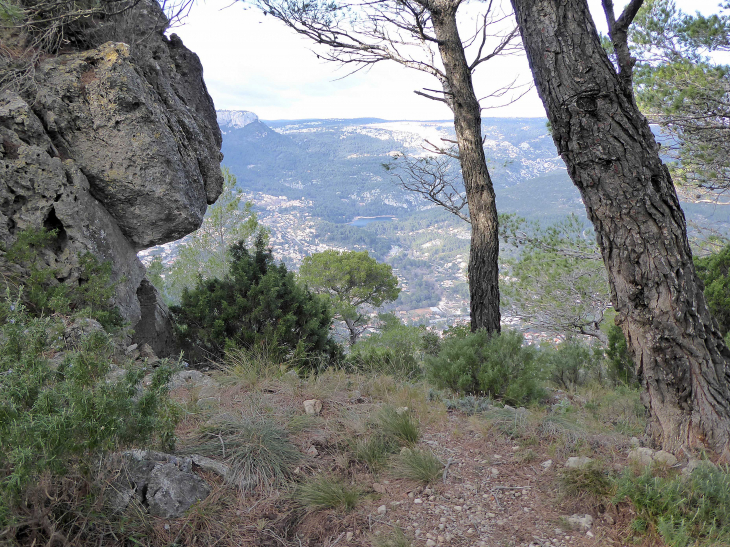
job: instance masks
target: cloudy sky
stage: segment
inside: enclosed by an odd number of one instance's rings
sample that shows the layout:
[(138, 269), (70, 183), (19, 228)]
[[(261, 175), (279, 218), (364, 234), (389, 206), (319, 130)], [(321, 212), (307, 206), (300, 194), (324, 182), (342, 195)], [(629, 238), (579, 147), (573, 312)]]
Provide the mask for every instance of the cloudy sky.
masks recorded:
[[(218, 109), (250, 110), (266, 120), (283, 119), (374, 117), (395, 120), (409, 119), (422, 120), (451, 119), (451, 113), (443, 104), (415, 95), (414, 89), (438, 88), (440, 84), (432, 77), (387, 61), (376, 65), (372, 69), (347, 76), (348, 71), (335, 64), (317, 59), (311, 44), (273, 18), (234, 0), (199, 0), (183, 25), (171, 30), (182, 37), (187, 47), (199, 55), (204, 67), (206, 83)], [(518, 55), (494, 59), (480, 66), (475, 75), (475, 89), (480, 97), (517, 78), (520, 83), (532, 81), (526, 59)], [(536, 92), (532, 91), (513, 105), (486, 110), (482, 116), (544, 117), (544, 110)], [(705, 14), (717, 12), (718, 0), (677, 0), (678, 6), (686, 11), (701, 10)], [(589, 0), (595, 14), (600, 15), (600, 0)]]

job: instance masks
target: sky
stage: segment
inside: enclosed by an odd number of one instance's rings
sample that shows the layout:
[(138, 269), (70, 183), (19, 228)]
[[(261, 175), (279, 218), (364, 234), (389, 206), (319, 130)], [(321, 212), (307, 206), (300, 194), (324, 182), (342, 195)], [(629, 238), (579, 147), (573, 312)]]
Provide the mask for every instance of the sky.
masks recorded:
[[(392, 120), (451, 120), (451, 112), (444, 104), (415, 95), (414, 90), (423, 88), (438, 89), (440, 84), (434, 77), (401, 66), (393, 62), (378, 63), (369, 70), (348, 75), (348, 70), (334, 63), (318, 59), (311, 43), (271, 16), (264, 16), (261, 11), (235, 0), (198, 0), (182, 25), (170, 30), (180, 36), (187, 47), (199, 55), (204, 68), (204, 78), (217, 109), (243, 110), (252, 111), (264, 120), (323, 118), (352, 118), (371, 117)], [(474, 76), (475, 91), (480, 98), (516, 79), (518, 83), (532, 83), (525, 56), (496, 57), (479, 67)], [(545, 117), (544, 109), (536, 92), (533, 88), (522, 99), (503, 107), (504, 99), (483, 100), (483, 117)], [(700, 11), (705, 14), (716, 13), (719, 0), (676, 0), (677, 6), (687, 12)], [(599, 28), (605, 32), (599, 0), (588, 0)], [(471, 7), (478, 8), (478, 2), (472, 2)]]

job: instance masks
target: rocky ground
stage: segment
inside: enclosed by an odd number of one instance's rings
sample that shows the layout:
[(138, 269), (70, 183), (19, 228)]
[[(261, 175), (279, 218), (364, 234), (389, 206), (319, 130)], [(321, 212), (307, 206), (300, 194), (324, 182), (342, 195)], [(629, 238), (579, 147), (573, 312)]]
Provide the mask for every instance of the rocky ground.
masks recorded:
[[(195, 468), (212, 484), (212, 494), (179, 519), (152, 519), (148, 522), (158, 540), (191, 545), (205, 537), (227, 544), (271, 546), (441, 546), (518, 547), (636, 545), (629, 528), (633, 515), (628, 504), (611, 505), (598, 497), (570, 492), (563, 479), (567, 469), (589, 466), (613, 473), (632, 464), (628, 456), (643, 425), (636, 392), (618, 393), (598, 387), (575, 393), (555, 391), (547, 405), (529, 409), (487, 408), (476, 414), (456, 409), (426, 385), (397, 382), (387, 377), (361, 377), (332, 371), (309, 381), (271, 369), (259, 376), (236, 370), (223, 376), (187, 372), (176, 382), (173, 394), (189, 412), (179, 429), (181, 451), (197, 428), (219, 415), (272, 419), (289, 430), (291, 439), (304, 456), (295, 473), (295, 482), (317, 475), (342, 477), (362, 492), (354, 509), (309, 511), (298, 505), (294, 485), (244, 494), (226, 485), (219, 474)], [(425, 485), (393, 477), (387, 466), (374, 472), (352, 456), (352, 440), (373, 433), (373, 417), (384, 404), (406, 409), (417, 418), (422, 430), (417, 448), (432, 451), (445, 466), (435, 481)], [(656, 454), (646, 449), (634, 457), (651, 457)], [(644, 539), (644, 545), (657, 545)]]

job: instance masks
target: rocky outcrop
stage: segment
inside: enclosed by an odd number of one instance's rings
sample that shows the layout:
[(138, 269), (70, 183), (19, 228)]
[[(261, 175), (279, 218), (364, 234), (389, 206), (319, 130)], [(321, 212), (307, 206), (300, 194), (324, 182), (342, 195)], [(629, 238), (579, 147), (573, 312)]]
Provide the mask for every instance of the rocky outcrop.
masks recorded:
[(137, 340), (149, 343), (159, 355), (168, 355), (172, 349), (167, 310), (145, 276), (145, 269), (135, 255), (139, 250), (179, 238), (199, 227), (207, 206), (219, 196), (223, 182), (220, 167), (221, 136), (213, 103), (204, 85), (201, 62), (174, 34), (168, 39), (163, 33), (166, 21), (155, 0), (145, 0), (117, 21), (107, 20), (88, 39), (101, 42), (90, 50), (66, 53), (43, 60), (37, 68), (33, 99), (8, 91), (0, 95), (0, 243), (10, 246), (23, 229), (42, 226), (59, 231), (58, 243), (43, 259), (58, 271), (58, 282), (78, 283), (79, 273), (78, 257), (87, 251), (112, 264), (115, 280), (119, 282), (115, 301), (123, 315), (135, 328)]
[[(109, 484), (104, 496), (106, 506), (114, 512), (122, 512), (134, 501), (152, 515), (164, 518), (176, 518), (184, 515), (186, 511), (196, 503), (206, 498), (210, 492), (210, 486), (193, 471), (194, 458), (188, 457), (182, 458), (167, 454), (151, 451), (133, 450), (119, 454), (112, 455), (107, 462), (107, 472), (113, 479), (106, 478)], [(221, 472), (227, 472), (224, 467)]]

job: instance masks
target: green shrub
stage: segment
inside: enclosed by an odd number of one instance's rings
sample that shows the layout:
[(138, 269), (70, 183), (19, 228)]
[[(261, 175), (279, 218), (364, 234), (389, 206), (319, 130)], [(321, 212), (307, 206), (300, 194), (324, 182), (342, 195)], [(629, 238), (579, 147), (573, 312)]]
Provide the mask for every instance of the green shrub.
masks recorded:
[(314, 511), (328, 509), (335, 509), (349, 511), (355, 508), (362, 494), (358, 488), (346, 485), (340, 479), (325, 477), (317, 477), (309, 480), (298, 487), (294, 495), (296, 500), (302, 505), (308, 509)]
[(387, 405), (381, 409), (377, 417), (377, 423), (383, 435), (390, 437), (405, 445), (410, 446), (416, 444), (420, 436), (420, 430), (418, 421), (412, 415), (408, 410), (396, 409)]
[(730, 244), (720, 251), (709, 256), (695, 259), (695, 264), (698, 276), (703, 281), (705, 288), (704, 293), (711, 312), (717, 321), (723, 335), (730, 333)]
[(230, 469), (225, 480), (245, 491), (252, 491), (258, 488), (273, 489), (289, 480), (297, 463), (301, 460), (301, 454), (289, 439), (287, 433), (276, 425), (264, 419), (244, 420), (234, 419), (230, 417), (221, 417), (202, 426), (184, 450), (221, 459), (229, 465)]
[(171, 310), (177, 323), (178, 334), (184, 343), (190, 346), (194, 357), (222, 358), (227, 350), (237, 347), (250, 349), (265, 346), (271, 351), (278, 349), (282, 358), (295, 358), (306, 366), (313, 364), (307, 357), (313, 354), (326, 354), (334, 359), (338, 354), (338, 347), (330, 337), (331, 313), (325, 301), (297, 283), (284, 264), (276, 264), (270, 250), (265, 248), (264, 238), (259, 237), (252, 253), (240, 242), (229, 248), (232, 259), (229, 272), (224, 279), (201, 280), (193, 291), (185, 289), (180, 306), (173, 306)]
[(48, 266), (43, 259), (43, 254), (52, 248), (59, 245), (57, 231), (42, 229), (27, 229), (20, 232), (17, 239), (3, 254), (4, 260), (16, 266), (20, 273), (3, 276), (6, 287), (15, 296), (21, 298), (27, 312), (35, 316), (58, 314), (70, 315), (95, 319), (110, 332), (124, 326), (124, 321), (117, 308), (110, 304), (114, 294), (116, 285), (112, 280), (111, 262), (100, 263), (90, 252), (79, 256), (80, 272), (79, 277), (73, 285), (61, 283), (57, 280), (60, 270)]
[(608, 346), (606, 353), (608, 360), (609, 378), (616, 383), (622, 383), (629, 386), (638, 386), (639, 381), (636, 375), (636, 368), (634, 363), (630, 356), (626, 339), (620, 327), (614, 324), (609, 328), (608, 337)]
[(430, 334), (422, 328), (404, 325), (399, 319), (391, 314), (380, 314), (381, 331), (357, 342), (352, 348), (351, 352), (347, 359), (347, 363), (354, 369), (368, 373), (388, 374), (401, 379), (412, 379), (422, 374), (420, 365), (424, 352), (425, 336)]
[(400, 454), (396, 455), (393, 459), (391, 471), (394, 476), (427, 484), (433, 482), (440, 476), (444, 466), (437, 457), (433, 455), (430, 451), (425, 451), (413, 449), (403, 449)]
[(601, 367), (603, 359), (603, 351), (599, 348), (593, 348), (578, 339), (573, 338), (561, 343), (555, 348), (544, 348), (546, 359), (546, 365), (550, 375), (550, 380), (559, 387), (570, 390), (583, 385), (592, 380), (601, 380)]
[(0, 528), (7, 524), (15, 506), (27, 488), (36, 482), (41, 474), (48, 473), (56, 477), (71, 473), (87, 473), (91, 463), (100, 453), (131, 445), (146, 444), (156, 439), (163, 448), (170, 449), (174, 443), (174, 429), (177, 416), (174, 406), (167, 397), (167, 385), (173, 369), (167, 365), (154, 369), (150, 386), (141, 392), (139, 384), (148, 371), (142, 368), (130, 369), (117, 381), (107, 380), (114, 348), (108, 335), (103, 332), (95, 332), (81, 340), (77, 347), (67, 351), (62, 362), (55, 369), (46, 358), (49, 353), (66, 349), (62, 343), (63, 322), (60, 317), (33, 317), (19, 300), (8, 297), (0, 302), (0, 315), (5, 319), (0, 326), (0, 482)]
[(651, 468), (647, 468), (638, 478), (631, 470), (627, 470), (617, 481), (614, 502), (631, 501), (638, 517), (635, 529), (655, 528), (667, 544), (673, 547), (680, 547), (724, 544), (730, 540), (730, 474), (728, 468), (716, 468), (707, 463), (696, 469), (688, 476), (655, 477)]
[(456, 337), (445, 340), (438, 356), (427, 358), (426, 363), (427, 376), (436, 386), (467, 394), (477, 394), (500, 399), (513, 404), (524, 404), (544, 397), (545, 393), (540, 384), (542, 375), (540, 357), (538, 349), (523, 344), (524, 340), (520, 333), (508, 331), (496, 336), (491, 336), (484, 330), (462, 337)]

